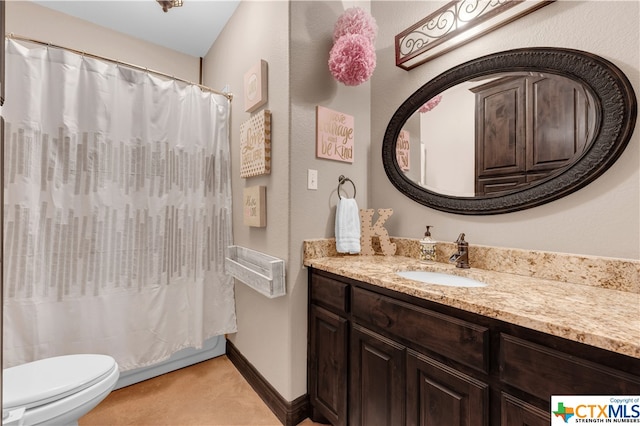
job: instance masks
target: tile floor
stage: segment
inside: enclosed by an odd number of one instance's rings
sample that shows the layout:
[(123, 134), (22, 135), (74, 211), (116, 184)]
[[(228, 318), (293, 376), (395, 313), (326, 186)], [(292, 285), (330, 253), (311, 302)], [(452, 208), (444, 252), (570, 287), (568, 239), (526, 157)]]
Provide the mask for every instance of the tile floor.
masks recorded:
[[(126, 425), (147, 426), (258, 426), (262, 425), (273, 426), (281, 425), (281, 423), (246, 381), (225, 355), (133, 385), (113, 391), (108, 397), (89, 413), (80, 419), (79, 426), (122, 426)], [(307, 419), (300, 424), (308, 426), (319, 425)]]

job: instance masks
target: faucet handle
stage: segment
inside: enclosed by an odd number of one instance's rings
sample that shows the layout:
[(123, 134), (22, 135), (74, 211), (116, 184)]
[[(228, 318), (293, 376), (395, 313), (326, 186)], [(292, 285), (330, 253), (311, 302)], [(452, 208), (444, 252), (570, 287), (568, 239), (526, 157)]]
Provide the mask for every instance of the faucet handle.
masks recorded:
[(450, 258), (450, 262), (455, 262), (457, 268), (462, 268), (466, 269), (470, 267), (469, 264), (469, 244), (465, 240), (465, 234), (461, 233), (455, 243), (457, 243), (457, 253), (454, 253)]

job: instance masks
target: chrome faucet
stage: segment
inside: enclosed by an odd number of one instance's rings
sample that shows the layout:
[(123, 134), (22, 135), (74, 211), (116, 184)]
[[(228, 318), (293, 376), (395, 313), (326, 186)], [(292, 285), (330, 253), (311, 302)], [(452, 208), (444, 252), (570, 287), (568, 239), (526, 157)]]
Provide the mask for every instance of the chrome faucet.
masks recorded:
[(468, 254), (469, 249), (468, 244), (469, 243), (464, 240), (465, 234), (461, 233), (455, 243), (457, 243), (457, 252), (452, 255), (449, 260), (452, 263), (456, 263), (456, 268), (470, 268)]

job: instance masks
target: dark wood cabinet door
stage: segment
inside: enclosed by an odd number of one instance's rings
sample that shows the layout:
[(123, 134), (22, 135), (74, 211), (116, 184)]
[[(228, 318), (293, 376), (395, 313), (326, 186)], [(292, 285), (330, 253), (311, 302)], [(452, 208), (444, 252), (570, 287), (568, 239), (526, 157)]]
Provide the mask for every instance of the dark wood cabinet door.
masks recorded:
[(318, 421), (324, 421), (323, 417), (335, 426), (343, 426), (347, 424), (348, 370), (348, 323), (346, 319), (317, 306), (311, 304), (310, 308), (308, 370), (308, 386), (311, 403), (313, 408), (312, 419)]
[(350, 404), (349, 413), (351, 426), (396, 426), (405, 424), (405, 347), (356, 324), (353, 324), (351, 334), (351, 371)]
[(502, 392), (501, 399), (501, 426), (548, 426), (551, 422), (551, 417), (550, 413), (543, 410), (508, 394)]
[(487, 426), (489, 422), (489, 389), (488, 385), (439, 362), (408, 349), (407, 362), (407, 425), (414, 426)]
[(528, 95), (527, 106), (527, 171), (556, 170), (574, 161), (575, 157), (583, 151), (589, 139), (593, 137), (593, 128), (595, 124), (594, 109), (588, 106), (592, 103), (581, 85), (568, 79), (542, 77), (534, 78), (527, 78), (527, 91)]
[(526, 82), (520, 78), (506, 78), (482, 86), (478, 88), (472, 89), (476, 94), (476, 170), (477, 178), (490, 176), (509, 175), (525, 172), (526, 166), (526, 127), (525, 100)]

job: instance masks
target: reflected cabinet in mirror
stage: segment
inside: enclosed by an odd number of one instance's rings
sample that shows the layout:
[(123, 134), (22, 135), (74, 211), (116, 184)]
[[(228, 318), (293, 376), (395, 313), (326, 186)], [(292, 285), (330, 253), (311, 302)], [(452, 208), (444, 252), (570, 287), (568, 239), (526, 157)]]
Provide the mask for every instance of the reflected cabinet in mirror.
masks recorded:
[(382, 153), (385, 172), (394, 186), (410, 198), (424, 205), (447, 212), (471, 215), (498, 214), (530, 208), (562, 197), (590, 183), (612, 165), (626, 147), (635, 125), (637, 110), (635, 94), (627, 78), (615, 65), (600, 57), (581, 51), (553, 48), (526, 48), (497, 53), (473, 60), (448, 70), (421, 87), (401, 105), (391, 119), (384, 136)]

